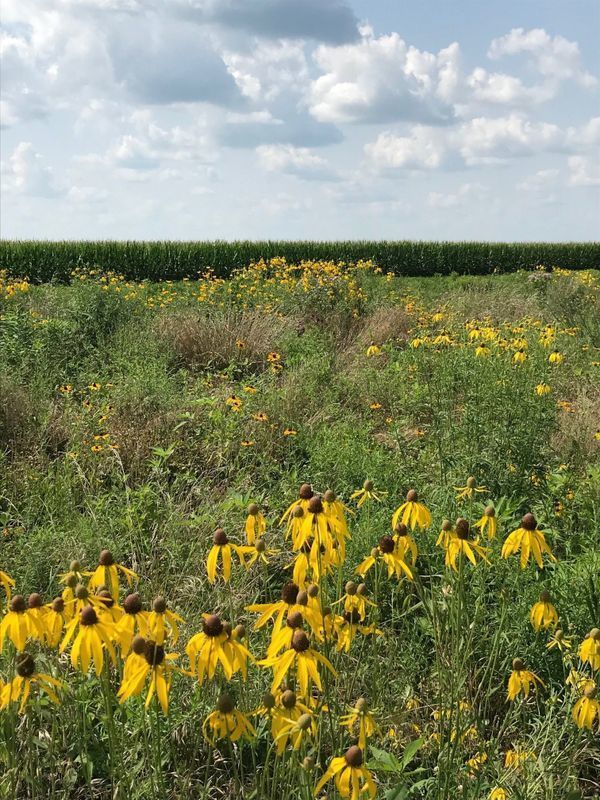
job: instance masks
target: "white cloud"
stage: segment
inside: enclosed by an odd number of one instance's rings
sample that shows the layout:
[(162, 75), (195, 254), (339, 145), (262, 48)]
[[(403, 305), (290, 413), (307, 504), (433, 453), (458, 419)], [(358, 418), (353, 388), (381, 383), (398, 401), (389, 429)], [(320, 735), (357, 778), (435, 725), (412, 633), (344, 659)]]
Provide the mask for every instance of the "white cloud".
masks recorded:
[(365, 152), (369, 160), (379, 169), (436, 169), (443, 164), (447, 149), (442, 136), (439, 132), (424, 126), (416, 126), (412, 131), (410, 136), (397, 136), (389, 132), (380, 133), (375, 142), (365, 145)]
[(517, 183), (517, 190), (529, 193), (541, 193), (545, 192), (551, 187), (555, 185), (560, 174), (559, 169), (546, 169), (538, 171), (532, 175), (528, 176), (523, 180)]
[(456, 138), (459, 152), (467, 165), (492, 163), (505, 159), (535, 154), (542, 151), (559, 150), (564, 146), (565, 136), (563, 131), (555, 124), (531, 121), (515, 113), (506, 117), (492, 118), (480, 117), (463, 124), (458, 131)]
[(570, 172), (568, 182), (570, 186), (579, 187), (583, 187), (600, 186), (600, 162), (598, 158), (594, 160), (581, 156), (572, 156), (568, 158), (568, 165)]
[(45, 165), (43, 158), (34, 148), (31, 142), (20, 142), (14, 150), (7, 163), (2, 163), (3, 189), (25, 195), (49, 198), (56, 197), (64, 193), (64, 188), (56, 178), (51, 167)]
[(472, 92), (471, 99), (479, 102), (514, 106), (545, 102), (553, 97), (554, 91), (548, 86), (525, 86), (520, 78), (502, 73), (489, 73), (484, 68), (478, 67), (467, 77), (467, 85)]
[(308, 148), (299, 148), (289, 145), (263, 145), (256, 149), (261, 165), (269, 172), (280, 172), (311, 180), (337, 180), (337, 176), (331, 168), (326, 160), (315, 154)]
[(467, 205), (470, 201), (483, 199), (487, 194), (487, 188), (481, 184), (477, 183), (464, 183), (453, 193), (430, 192), (427, 199), (428, 205), (433, 208), (439, 208), (443, 209), (459, 207)]
[(315, 60), (323, 74), (310, 84), (307, 100), (311, 114), (321, 122), (383, 122), (395, 120), (408, 120), (443, 124), (454, 117), (451, 101), (458, 79), (459, 63), (459, 47), (454, 43), (436, 55), (407, 45), (397, 33), (375, 37), (370, 28), (363, 28), (360, 42), (339, 47), (320, 46), (315, 53)]

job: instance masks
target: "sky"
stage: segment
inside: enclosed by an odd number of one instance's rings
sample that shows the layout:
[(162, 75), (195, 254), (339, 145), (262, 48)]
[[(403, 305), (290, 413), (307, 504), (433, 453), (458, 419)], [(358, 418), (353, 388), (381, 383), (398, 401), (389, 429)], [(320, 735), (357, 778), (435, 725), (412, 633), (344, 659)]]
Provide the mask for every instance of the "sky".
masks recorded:
[(259, 239), (598, 240), (600, 216), (600, 0), (225, 0), (3, 0), (0, 20), (1, 90), (0, 122), (1, 168), (0, 235), (4, 238), (79, 239)]

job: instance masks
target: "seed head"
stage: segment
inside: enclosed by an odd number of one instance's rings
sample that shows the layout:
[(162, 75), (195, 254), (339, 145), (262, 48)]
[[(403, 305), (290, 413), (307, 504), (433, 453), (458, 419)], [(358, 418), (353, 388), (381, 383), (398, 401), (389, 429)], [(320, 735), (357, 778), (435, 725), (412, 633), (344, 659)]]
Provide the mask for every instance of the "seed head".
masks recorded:
[(470, 489), (474, 489), (477, 485), (477, 481), (475, 477), (471, 476), (467, 479), (466, 483), (466, 487)]
[(407, 526), (403, 523), (399, 522), (395, 527), (394, 530), (397, 535), (401, 537), (404, 536), (408, 535), (408, 530)]
[(289, 710), (295, 707), (296, 703), (296, 695), (294, 691), (287, 689), (282, 693), (281, 698), (281, 703), (283, 707)]
[(248, 507), (247, 511), (248, 515), (252, 516), (256, 516), (259, 514), (260, 510), (259, 506), (255, 503), (251, 503)]
[(304, 500), (310, 500), (313, 495), (313, 491), (310, 484), (305, 483), (301, 485), (299, 492), (299, 497)]
[(52, 610), (59, 614), (63, 612), (65, 606), (63, 598), (59, 596), (55, 598), (52, 602)]
[(309, 649), (310, 645), (309, 639), (307, 635), (304, 631), (300, 629), (296, 629), (292, 636), (291, 646), (297, 653), (304, 652)]
[(304, 606), (308, 606), (308, 594), (306, 590), (300, 590), (297, 595), (296, 602), (296, 604)]
[(356, 594), (357, 590), (357, 584), (353, 581), (348, 581), (345, 585), (345, 593), (348, 595), (352, 596)]
[(262, 702), (266, 709), (270, 709), (274, 708), (276, 703), (276, 699), (271, 692), (266, 692), (263, 696)]
[(556, 640), (561, 641), (564, 637), (564, 633), (562, 629), (556, 629), (555, 633), (554, 634)]
[(299, 586), (292, 581), (289, 581), (282, 587), (281, 596), (282, 599), (286, 604), (291, 605), (295, 604), (298, 596), (299, 590)]
[(353, 767), (360, 767), (363, 762), (363, 757), (362, 750), (357, 746), (353, 744), (346, 752), (344, 757), (346, 762), (348, 766)]
[(217, 702), (217, 709), (220, 713), (225, 714), (230, 714), (234, 710), (235, 706), (234, 702), (230, 695), (226, 694), (222, 694), (219, 698)]
[(70, 564), (70, 571), (78, 573), (81, 572), (81, 565), (79, 561), (77, 560), (72, 560)]
[(368, 709), (368, 704), (367, 700), (363, 697), (362, 697), (357, 700), (355, 707), (360, 713), (366, 712)]
[(102, 566), (109, 567), (115, 564), (114, 558), (111, 552), (107, 549), (103, 549), (100, 554), (99, 559), (99, 564)]
[(589, 632), (589, 637), (595, 640), (596, 641), (600, 641), (600, 629), (596, 628), (594, 628)]
[(379, 548), (377, 547), (373, 547), (370, 553), (371, 557), (375, 558), (377, 557), (379, 553)]
[(203, 631), (206, 636), (213, 637), (219, 636), (223, 631), (223, 624), (218, 615), (209, 615), (203, 619)]
[(484, 515), (491, 518), (495, 517), (495, 510), (494, 506), (490, 505), (489, 505), (485, 508), (484, 513)]
[(551, 601), (551, 596), (548, 590), (545, 589), (541, 591), (539, 600), (543, 603), (550, 603)]
[(306, 771), (311, 771), (314, 767), (315, 763), (314, 758), (310, 756), (306, 756), (303, 760), (302, 764), (302, 768)]
[(28, 598), (28, 605), (29, 609), (33, 609), (42, 607), (43, 603), (42, 596), (38, 593), (31, 593)]
[(233, 627), (230, 621), (223, 621), (222, 623), (223, 631), (226, 635), (229, 639), (230, 638), (232, 633)]
[(367, 587), (365, 583), (359, 583), (357, 587), (357, 594), (360, 596), (367, 596), (368, 592), (368, 591)]
[(324, 494), (324, 498), (325, 502), (329, 503), (333, 503), (337, 500), (336, 495), (334, 491), (330, 489), (328, 489)]
[(590, 698), (588, 699), (593, 699), (596, 697), (597, 693), (597, 687), (594, 685), (590, 685), (585, 688), (583, 693), (585, 697)]
[(319, 591), (319, 587), (315, 584), (311, 584), (307, 587), (306, 591), (309, 597), (310, 598), (314, 598), (318, 596)]
[(137, 655), (142, 655), (145, 653), (146, 645), (146, 639), (140, 635), (136, 635), (132, 641), (132, 651)]
[(312, 716), (308, 713), (303, 713), (298, 719), (296, 724), (299, 729), (305, 731), (309, 729), (311, 725), (312, 721)]
[(295, 611), (288, 614), (287, 619), (287, 626), (293, 629), (297, 629), (302, 627), (303, 623), (303, 618), (301, 612)]
[(17, 613), (25, 613), (27, 606), (26, 601), (22, 595), (16, 595), (12, 597), (10, 604), (10, 610)]
[(395, 547), (395, 543), (391, 535), (385, 535), (380, 538), (379, 543), (379, 548), (382, 553), (392, 553)]
[(364, 490), (369, 492), (373, 490), (374, 488), (374, 484), (373, 480), (369, 479), (366, 479), (363, 484), (363, 488)]
[(160, 665), (164, 661), (165, 655), (164, 647), (151, 640), (145, 640), (144, 657), (149, 665), (155, 667)]
[(153, 602), (153, 611), (158, 614), (164, 614), (167, 608), (167, 604), (166, 599), (162, 596), (158, 596)]
[(73, 572), (68, 575), (66, 579), (66, 585), (73, 590), (75, 589), (78, 584), (78, 579), (77, 575)]
[(455, 527), (455, 531), (458, 538), (465, 540), (469, 538), (470, 531), (470, 527), (468, 521), (463, 518), (459, 518), (456, 522)]
[(529, 531), (533, 531), (537, 529), (537, 521), (534, 515), (530, 512), (525, 514), (522, 518), (521, 523), (522, 528)]
[(128, 595), (123, 602), (123, 610), (127, 613), (133, 615), (137, 614), (141, 612), (143, 607), (142, 602), (140, 595), (136, 592)]
[[(416, 490), (412, 489), (407, 492), (406, 499), (407, 502), (416, 502), (418, 499), (418, 494)], [(361, 754), (361, 758), (362, 760), (362, 756)]]
[(83, 626), (90, 626), (94, 625), (98, 623), (98, 617), (96, 612), (93, 607), (88, 605), (82, 608), (80, 612), (80, 624)]
[(222, 528), (217, 528), (213, 536), (213, 541), (215, 545), (222, 546), (226, 545), (229, 541), (227, 536), (225, 532)]
[(264, 553), (266, 550), (266, 544), (264, 540), (260, 539), (256, 541), (255, 547), (256, 551), (260, 553)]
[(323, 513), (323, 506), (321, 498), (315, 495), (309, 501), (308, 505), (308, 509), (307, 509), (309, 513), (316, 514)]
[(244, 625), (240, 623), (234, 628), (233, 633), (234, 637), (238, 640), (243, 640), (246, 636), (246, 630)]
[(22, 678), (29, 678), (35, 673), (35, 662), (33, 658), (29, 653), (23, 652), (17, 656), (16, 670), (18, 675)]
[(304, 509), (299, 505), (293, 509), (293, 516), (298, 519), (303, 517), (304, 515)]
[(525, 666), (523, 661), (519, 658), (515, 658), (512, 663), (512, 667), (514, 671), (521, 671), (525, 669)]
[(442, 522), (441, 530), (445, 532), (448, 532), (452, 530), (452, 524), (450, 520), (446, 519)]
[(82, 584), (77, 584), (74, 593), (76, 598), (80, 600), (87, 600), (89, 597), (89, 593), (87, 588)]

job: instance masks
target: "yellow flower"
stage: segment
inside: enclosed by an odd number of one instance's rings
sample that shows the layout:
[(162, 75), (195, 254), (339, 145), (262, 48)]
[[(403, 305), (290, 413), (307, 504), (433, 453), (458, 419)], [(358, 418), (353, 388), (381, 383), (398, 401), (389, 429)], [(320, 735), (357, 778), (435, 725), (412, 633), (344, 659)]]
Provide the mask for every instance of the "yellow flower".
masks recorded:
[(357, 490), (350, 495), (350, 500), (358, 499), (357, 505), (359, 508), (367, 502), (372, 500), (380, 503), (382, 498), (387, 495), (387, 492), (382, 492), (375, 488), (373, 480), (367, 479), (366, 478), (361, 489)]
[(451, 540), (455, 535), (455, 533), (450, 520), (445, 519), (442, 524), (440, 532), (436, 541), (436, 546), (440, 546), (445, 550), (447, 550)]
[(527, 357), (527, 355), (524, 349), (518, 349), (513, 355), (512, 359), (513, 363), (518, 364), (524, 363)]
[(497, 519), (495, 515), (495, 509), (493, 505), (487, 505), (481, 518), (475, 523), (475, 527), (479, 528), (482, 534), (487, 530), (488, 539), (492, 539), (495, 538), (497, 531)]
[(508, 795), (505, 789), (501, 787), (493, 787), (488, 797), (488, 800), (508, 800)]
[(255, 394), (257, 391), (257, 389), (251, 386), (244, 386), (243, 389), (243, 391), (249, 394)]
[(342, 616), (337, 615), (334, 619), (334, 630), (336, 641), (336, 650), (341, 651), (349, 652), (353, 640), (359, 632), (362, 636), (373, 635), (383, 635), (382, 631), (377, 629), (375, 625), (369, 625), (365, 626), (360, 624), (360, 615), (358, 610), (354, 609), (350, 611), (344, 611)]
[(465, 487), (459, 487), (455, 486), (454, 488), (458, 493), (455, 499), (459, 501), (466, 499), (472, 499), (476, 493), (483, 493), (489, 490), (485, 487), (477, 487), (477, 481), (472, 475), (467, 479)]
[(561, 364), (564, 359), (564, 355), (555, 349), (548, 357), (548, 361), (553, 364)]
[(572, 713), (573, 720), (579, 728), (585, 728), (592, 730), (595, 718), (600, 717), (600, 703), (597, 698), (597, 690), (596, 686), (588, 686), (584, 691), (583, 696), (578, 699), (573, 708)]
[(340, 717), (339, 723), (341, 727), (345, 727), (352, 737), (355, 731), (358, 731), (358, 745), (364, 753), (366, 749), (368, 739), (375, 735), (381, 735), (381, 732), (375, 720), (373, 713), (369, 708), (368, 703), (365, 698), (361, 697), (357, 701), (354, 707), (349, 707), (349, 713)]
[(388, 577), (395, 575), (399, 580), (405, 575), (409, 580), (413, 580), (413, 575), (411, 569), (399, 555), (394, 538), (390, 535), (386, 535), (380, 538), (377, 548), (372, 549), (371, 554), (356, 568), (355, 572), (362, 577), (373, 567), (379, 558), (387, 567)]
[(116, 563), (112, 554), (109, 550), (105, 549), (100, 553), (98, 566), (94, 572), (85, 574), (91, 576), (88, 586), (90, 590), (98, 588), (102, 586), (106, 586), (110, 592), (114, 600), (117, 601), (119, 594), (119, 573), (123, 574), (129, 587), (138, 577), (136, 573), (122, 565)]
[(101, 384), (97, 382), (93, 382), (87, 387), (92, 391), (97, 391), (101, 389)]
[(6, 709), (10, 703), (17, 703), (20, 699), (19, 714), (24, 713), (26, 704), (30, 694), (32, 686), (36, 686), (41, 691), (55, 704), (59, 704), (59, 699), (56, 691), (63, 688), (63, 684), (50, 675), (37, 672), (34, 659), (29, 653), (23, 652), (17, 657), (16, 666), (16, 676), (10, 682), (3, 686), (0, 681), (0, 710)]
[(60, 596), (55, 598), (52, 602), (46, 605), (46, 614), (44, 618), (44, 634), (46, 643), (51, 647), (56, 647), (59, 645), (64, 627), (68, 620), (65, 610), (65, 603), (62, 597)]
[(583, 662), (588, 662), (593, 670), (600, 669), (600, 629), (596, 628), (593, 628), (581, 644), (579, 651), (579, 656)]
[(475, 356), (478, 358), (488, 358), (491, 354), (491, 350), (487, 345), (483, 344), (479, 344), (475, 350)]
[(216, 583), (218, 562), (220, 557), (222, 564), (222, 576), (225, 582), (229, 581), (231, 576), (232, 552), (236, 553), (242, 565), (245, 565), (244, 554), (248, 552), (248, 548), (230, 543), (228, 538), (223, 529), (219, 528), (215, 532), (213, 538), (214, 543), (207, 557), (206, 566), (208, 578), (211, 583)]
[(297, 431), (293, 429), (287, 428), (283, 430), (283, 435), (287, 437), (291, 436), (295, 436), (297, 435)]
[(246, 555), (248, 556), (248, 560), (245, 565), (248, 570), (256, 561), (260, 560), (267, 566), (270, 558), (278, 554), (280, 550), (268, 548), (264, 539), (258, 539), (253, 546), (252, 544), (246, 548)]
[(470, 527), (468, 521), (460, 517), (455, 524), (455, 535), (449, 539), (447, 548), (446, 549), (445, 564), (458, 572), (456, 563), (460, 556), (464, 556), (475, 566), (477, 565), (476, 554), (489, 565), (486, 554), (488, 550), (479, 545), (477, 541), (469, 539), (470, 533)]
[(300, 692), (303, 696), (308, 696), (311, 682), (322, 691), (322, 683), (318, 667), (323, 666), (335, 676), (337, 674), (328, 659), (311, 647), (309, 638), (304, 630), (297, 629), (293, 632), (290, 648), (281, 654), (269, 656), (258, 663), (262, 666), (273, 668), (273, 679), (271, 689), (273, 693), (282, 683), (289, 670), (294, 667)]
[(120, 705), (131, 697), (140, 695), (146, 682), (148, 675), (152, 676), (146, 697), (145, 708), (149, 706), (155, 693), (159, 701), (164, 714), (168, 714), (169, 700), (168, 696), (172, 675), (173, 667), (170, 662), (176, 659), (178, 655), (174, 653), (165, 654), (164, 647), (152, 640), (141, 637), (136, 637), (136, 646), (138, 658), (123, 679), (117, 694)]
[(0, 654), (3, 650), (5, 638), (9, 638), (17, 650), (23, 651), (29, 639), (43, 640), (44, 636), (44, 630), (41, 626), (38, 618), (31, 614), (24, 597), (20, 595), (14, 595), (9, 604), (9, 609), (2, 619), (0, 626)]
[(554, 562), (556, 560), (541, 531), (537, 530), (537, 521), (533, 514), (527, 512), (521, 520), (521, 527), (510, 533), (503, 545), (501, 553), (502, 557), (506, 559), (521, 550), (520, 563), (522, 570), (526, 567), (532, 554), (539, 568), (543, 568), (542, 553), (546, 553)]
[(530, 620), (533, 627), (536, 632), (558, 624), (558, 615), (556, 609), (552, 603), (550, 594), (547, 590), (543, 590), (540, 595), (539, 601), (532, 606), (530, 613)]
[(253, 604), (245, 608), (246, 611), (260, 614), (254, 625), (255, 630), (262, 628), (274, 617), (272, 636), (273, 638), (282, 627), (284, 614), (298, 611), (308, 623), (315, 634), (320, 630), (321, 624), (320, 616), (308, 605), (309, 597), (307, 592), (299, 589), (298, 584), (289, 580), (281, 589), (281, 600), (270, 603), (260, 604)]
[(546, 648), (550, 650), (557, 648), (561, 653), (564, 650), (569, 650), (573, 647), (570, 639), (565, 638), (564, 633), (561, 629), (556, 629), (546, 645)]
[(379, 410), (382, 408), (382, 404), (378, 402), (374, 401), (376, 402), (372, 402), (369, 407), (372, 410)]
[(346, 752), (344, 756), (333, 758), (328, 767), (315, 788), (315, 796), (317, 796), (328, 781), (333, 778), (337, 789), (341, 797), (353, 800), (361, 800), (361, 796), (366, 795), (370, 798), (376, 797), (376, 788), (370, 772), (363, 764), (363, 753), (359, 746), (352, 746)]
[(281, 355), (277, 352), (272, 352), (268, 353), (267, 358), (268, 361), (273, 364), (279, 362), (281, 359)]
[(394, 513), (392, 520), (392, 527), (394, 530), (399, 521), (413, 529), (417, 526), (423, 529), (428, 528), (431, 524), (431, 514), (424, 504), (418, 502), (418, 494), (414, 489), (410, 489), (406, 496), (406, 500)]
[(240, 446), (245, 448), (252, 447), (256, 444), (255, 440), (241, 440), (240, 442)]
[(382, 354), (382, 351), (380, 347), (374, 344), (372, 344), (367, 348), (366, 353), (367, 357), (369, 357), (378, 356)]
[(344, 611), (349, 612), (357, 612), (361, 621), (366, 618), (367, 604), (376, 608), (376, 604), (367, 597), (367, 586), (363, 583), (357, 585), (354, 581), (348, 581), (345, 586), (345, 594), (331, 605), (335, 605), (344, 602)]
[(517, 746), (515, 749), (506, 751), (505, 755), (504, 766), (507, 768), (517, 768), (527, 761), (536, 761), (536, 754), (532, 751), (527, 751)]
[(133, 639), (136, 634), (146, 637), (150, 635), (148, 624), (148, 612), (143, 609), (142, 600), (138, 592), (129, 594), (124, 600), (122, 607), (124, 612), (116, 624), (114, 630), (114, 638), (120, 645), (122, 654), (128, 653)]
[(233, 742), (237, 741), (242, 738), (252, 739), (256, 736), (256, 732), (247, 716), (236, 708), (232, 698), (227, 694), (222, 694), (217, 702), (217, 708), (205, 720), (203, 726), (203, 734), (207, 740), (213, 744), (217, 741), (226, 738)]
[(304, 741), (310, 738), (316, 738), (317, 732), (317, 728), (316, 717), (310, 709), (292, 718), (283, 717), (279, 725), (279, 732), (275, 738), (278, 746), (278, 753), (280, 742), (283, 742), (284, 748), (288, 741), (292, 744), (294, 750), (300, 750)]
[(395, 527), (393, 537), (396, 544), (397, 552), (398, 556), (405, 562), (409, 559), (405, 558), (408, 554), (413, 567), (415, 565), (418, 555), (418, 549), (415, 540), (410, 534), (407, 527), (404, 523), (398, 522)]
[(543, 396), (550, 393), (552, 390), (550, 386), (543, 382), (536, 385), (535, 389), (537, 396)]
[(246, 534), (246, 540), (248, 545), (253, 545), (258, 537), (262, 536), (266, 530), (266, 520), (259, 507), (256, 503), (251, 503), (248, 507), (244, 530)]
[(11, 588), (14, 588), (15, 582), (8, 574), (0, 570), (0, 584), (4, 589), (8, 600), (10, 601), (11, 597)]
[(260, 422), (265, 422), (269, 420), (268, 415), (264, 412), (259, 412), (252, 415), (253, 419)]
[(113, 664), (117, 661), (112, 641), (110, 628), (98, 614), (92, 606), (85, 606), (69, 623), (66, 629), (64, 638), (60, 646), (60, 652), (64, 652), (74, 635), (77, 628), (79, 629), (71, 647), (71, 662), (73, 667), (87, 673), (91, 662), (94, 666), (97, 677), (103, 669), (104, 661), (104, 652), (105, 648)]
[[(298, 499), (290, 504), (280, 519), (280, 525), (292, 516), (294, 511), (299, 507), (303, 512), (307, 512), (308, 504), (314, 493), (310, 484), (303, 483), (300, 488)], [(291, 520), (288, 523), (288, 531), (289, 533), (289, 528)]]
[(190, 661), (190, 670), (196, 674), (201, 685), (205, 679), (212, 679), (219, 664), (228, 681), (235, 674), (239, 672), (245, 681), (247, 674), (247, 661), (254, 662), (254, 658), (247, 648), (240, 641), (243, 637), (243, 626), (238, 626), (234, 633), (229, 622), (224, 624), (218, 616), (205, 614), (203, 618), (202, 631), (194, 635), (189, 641), (186, 647), (186, 653)]
[(160, 596), (153, 601), (153, 608), (147, 619), (147, 625), (150, 636), (158, 645), (163, 645), (167, 637), (171, 639), (174, 644), (179, 640), (179, 629), (178, 625), (184, 622), (182, 617), (169, 609), (166, 601), (164, 597)]
[(525, 669), (523, 661), (518, 658), (513, 660), (512, 665), (512, 671), (508, 683), (508, 700), (513, 701), (521, 691), (525, 695), (523, 696), (528, 697), (532, 686), (536, 692), (538, 683), (542, 687), (544, 684), (539, 677), (532, 672)]

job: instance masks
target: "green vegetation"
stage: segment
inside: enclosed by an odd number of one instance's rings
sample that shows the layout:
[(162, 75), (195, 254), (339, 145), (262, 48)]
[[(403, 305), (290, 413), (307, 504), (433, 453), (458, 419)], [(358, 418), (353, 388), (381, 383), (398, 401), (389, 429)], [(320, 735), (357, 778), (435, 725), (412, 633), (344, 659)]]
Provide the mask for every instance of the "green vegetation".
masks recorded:
[[(193, 275), (209, 262), (220, 275), (226, 264), (246, 264), (264, 245), (4, 243), (3, 264), (33, 283), (0, 274), (0, 572), (14, 579), (13, 596), (41, 592), (45, 604), (61, 593), (72, 558), (82, 565), (76, 581), (87, 585), (103, 547), (140, 578), (133, 582), (148, 612), (158, 594), (183, 618), (180, 640), (164, 644), (183, 671), (190, 668), (185, 646), (211, 613), (246, 629), (236, 634), (258, 660), (265, 658), (272, 626), (256, 630), (249, 604), (276, 602), (298, 556), (279, 521), (305, 481), (320, 493), (331, 488), (350, 510), (345, 558), (319, 579), (319, 607), (331, 607), (334, 633), (323, 643), (306, 622), (312, 647), (329, 659), (338, 676), (320, 666), (323, 689), (304, 698), (312, 717), (297, 750), (277, 747), (266, 712), (255, 714), (274, 677), (271, 667), (249, 663), (247, 682), (238, 671), (228, 681), (220, 669), (200, 686), (197, 675), (173, 673), (168, 716), (154, 698), (145, 711), (146, 681), (141, 696), (117, 702), (127, 647), (115, 632), (116, 666), (105, 665), (99, 677), (70, 665), (71, 641), (64, 653), (31, 635), (27, 647), (39, 671), (62, 681), (57, 706), (35, 685), (21, 715), (15, 701), (0, 712), (0, 797), (22, 798), (161, 799), (224, 798), (309, 800), (332, 758), (341, 757), (357, 740), (339, 721), (364, 696), (379, 727), (363, 749), (379, 798), (435, 800), (591, 800), (598, 793), (597, 731), (576, 726), (572, 710), (598, 679), (598, 667), (579, 656), (589, 631), (600, 623), (600, 391), (600, 283), (595, 271), (405, 278), (385, 272), (506, 271), (539, 263), (590, 267), (597, 245), (500, 246), (491, 260), (489, 245), (376, 245), (375, 262), (342, 268), (334, 262), (291, 266), (281, 259), (237, 271), (227, 281), (210, 276), (179, 282), (136, 283), (131, 277)], [(344, 587), (383, 536), (393, 534), (391, 518), (412, 488), (432, 515), (431, 526), (410, 530), (419, 552), (414, 566), (408, 550), (395, 551), (413, 573), (398, 580), (377, 562), (364, 576), (368, 594), (366, 631), (357, 630), (347, 652), (337, 646), (350, 627), (342, 619)], [(246, 545), (244, 527), (249, 503), (257, 503), (266, 519), (268, 558), (245, 569), (234, 552), (231, 580), (209, 583), (206, 564), (217, 526), (237, 545)], [(208, 741), (204, 724), (226, 691), (257, 730), (252, 741)], [(503, 542), (531, 512), (557, 561), (544, 554), (544, 569), (502, 555)], [(446, 518), (459, 533), (469, 521), (466, 540), (485, 548), (475, 565), (458, 552), (453, 570), (438, 537)], [(545, 684), (508, 702), (506, 685), (517, 658)], [(0, 699), (6, 698), (20, 657), (7, 639), (0, 655)], [(546, 589), (559, 618), (535, 631), (529, 612)], [(325, 245), (272, 245), (278, 253), (316, 256)], [(495, 509), (497, 536), (475, 527), (489, 505)], [(347, 242), (335, 256), (366, 255), (369, 245)], [(110, 265), (117, 273), (72, 268), (78, 252), (83, 263)], [(320, 560), (338, 557), (325, 544), (309, 566), (308, 585)], [(369, 478), (376, 497), (350, 497)], [(333, 779), (319, 796), (338, 797)], [(0, 615), (10, 607), (0, 582)], [(70, 276), (70, 285), (34, 281)], [(422, 246), (416, 269), (409, 252)], [(121, 577), (120, 606), (129, 590)], [(241, 260), (226, 259), (236, 246)]]
[(16, 276), (25, 276), (36, 282), (68, 280), (73, 269), (94, 268), (103, 271), (113, 271), (135, 280), (179, 280), (185, 277), (194, 278), (209, 269), (220, 277), (228, 277), (233, 270), (247, 267), (254, 261), (279, 257), (298, 263), (302, 260), (330, 260), (352, 262), (371, 259), (382, 271), (407, 276), (424, 276), (457, 274), (476, 275), (531, 270), (538, 267), (571, 269), (598, 269), (600, 265), (600, 243), (523, 243), (372, 241), (318, 242), (311, 241), (167, 242), (72, 241), (58, 242), (30, 241), (2, 241), (0, 245), (0, 268)]

